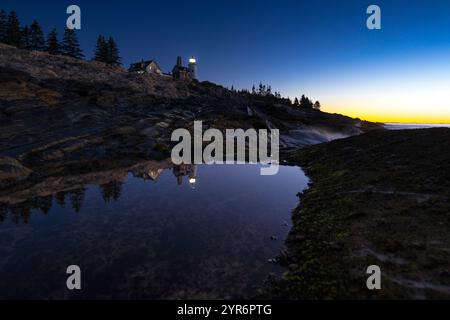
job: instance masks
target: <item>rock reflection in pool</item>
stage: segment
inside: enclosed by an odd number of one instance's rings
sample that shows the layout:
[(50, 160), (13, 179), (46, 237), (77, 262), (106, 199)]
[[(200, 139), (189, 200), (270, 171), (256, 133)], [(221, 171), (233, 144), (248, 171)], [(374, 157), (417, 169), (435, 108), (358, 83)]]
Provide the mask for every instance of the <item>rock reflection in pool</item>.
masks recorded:
[[(158, 169), (147, 172), (144, 180), (129, 174), (121, 181), (112, 181), (99, 187), (92, 185), (65, 196), (61, 193), (49, 202), (45, 215), (32, 212), (27, 223), (14, 223), (12, 212), (0, 225), (0, 298), (54, 298), (171, 299), (186, 298), (197, 299), (250, 298), (271, 272), (279, 272), (281, 268), (267, 262), (280, 252), (289, 229), (291, 210), (298, 204), (296, 194), (306, 187), (307, 179), (299, 168), (284, 166), (275, 176), (260, 176), (260, 166), (248, 165), (209, 165), (179, 167), (171, 170)], [(82, 272), (82, 291), (68, 291), (65, 286), (66, 267), (73, 264), (80, 265)]]

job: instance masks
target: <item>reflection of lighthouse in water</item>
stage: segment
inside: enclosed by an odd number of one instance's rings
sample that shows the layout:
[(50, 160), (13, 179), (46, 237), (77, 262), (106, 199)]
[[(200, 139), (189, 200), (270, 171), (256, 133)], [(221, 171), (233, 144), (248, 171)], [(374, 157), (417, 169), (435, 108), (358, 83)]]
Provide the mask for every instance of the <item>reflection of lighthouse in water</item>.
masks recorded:
[(188, 164), (183, 164), (179, 165), (175, 165), (173, 168), (173, 173), (177, 180), (178, 185), (182, 185), (184, 175), (185, 176), (187, 176), (189, 180), (188, 181), (191, 188), (195, 189), (197, 172), (197, 167), (196, 165)]

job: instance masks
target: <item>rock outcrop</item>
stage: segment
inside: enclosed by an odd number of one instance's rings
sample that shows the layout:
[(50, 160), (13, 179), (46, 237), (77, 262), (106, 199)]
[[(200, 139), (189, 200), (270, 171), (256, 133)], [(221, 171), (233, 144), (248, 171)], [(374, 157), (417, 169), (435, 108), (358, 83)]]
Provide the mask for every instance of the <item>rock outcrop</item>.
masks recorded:
[[(90, 168), (106, 161), (127, 161), (166, 157), (169, 153), (171, 132), (176, 128), (192, 128), (193, 120), (202, 120), (205, 128), (265, 128), (269, 126), (280, 129), (282, 147), (287, 150), (315, 143), (328, 141), (334, 138), (350, 136), (381, 127), (375, 124), (343, 116), (311, 110), (302, 110), (274, 97), (264, 97), (235, 92), (208, 82), (182, 81), (156, 75), (143, 75), (128, 73), (123, 68), (110, 66), (99, 62), (90, 62), (39, 52), (20, 50), (13, 47), (0, 44), (0, 156), (16, 161), (7, 168), (0, 168), (0, 177), (11, 177), (8, 172), (22, 171), (21, 177), (43, 177), (77, 168)], [(10, 185), (10, 180), (1, 185)]]
[[(305, 148), (291, 154), (291, 162), (301, 166), (311, 180), (310, 187), (300, 195), (300, 203), (293, 213), (293, 226), (287, 240), (287, 253), (281, 257), (282, 264), (289, 268), (283, 280), (273, 286), (273, 295), (278, 298), (303, 299), (450, 299), (449, 267), (450, 263), (450, 129), (444, 128), (419, 130), (376, 131), (350, 138)], [(371, 264), (381, 268), (381, 290), (368, 290), (366, 284), (368, 276), (367, 269)]]

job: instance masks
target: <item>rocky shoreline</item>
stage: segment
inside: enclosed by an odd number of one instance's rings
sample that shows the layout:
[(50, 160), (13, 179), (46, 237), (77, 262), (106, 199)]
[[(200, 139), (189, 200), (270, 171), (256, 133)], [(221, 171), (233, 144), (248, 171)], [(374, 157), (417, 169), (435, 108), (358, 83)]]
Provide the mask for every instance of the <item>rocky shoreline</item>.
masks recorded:
[[(204, 129), (215, 128), (222, 130), (226, 128), (259, 129), (271, 127), (279, 128), (281, 148), (285, 151), (312, 144), (362, 133), (382, 127), (380, 125), (335, 114), (303, 109), (287, 104), (286, 100), (270, 96), (259, 96), (230, 90), (210, 82), (184, 81), (148, 74), (134, 74), (120, 68), (93, 61), (89, 62), (62, 56), (51, 55), (41, 52), (21, 50), (0, 43), (0, 155), (3, 159), (3, 171), (10, 173), (21, 172), (34, 177), (63, 171), (62, 166), (89, 167), (93, 164), (111, 160), (142, 160), (167, 158), (171, 148), (170, 136), (175, 128), (192, 129), (194, 120), (202, 120)], [(8, 183), (1, 179), (0, 188), (7, 187)]]
[[(288, 269), (282, 281), (275, 281), (271, 285), (270, 294), (271, 298), (298, 299), (333, 299), (337, 298), (362, 299), (423, 299), (427, 298), (450, 299), (450, 293), (450, 143), (450, 129), (446, 128), (392, 131), (374, 131), (358, 136), (309, 147), (298, 151), (290, 157), (290, 162), (301, 166), (311, 180), (310, 186), (300, 197), (300, 204), (293, 212), (293, 226), (287, 241), (288, 252), (280, 257), (280, 262)], [(366, 268), (370, 265), (377, 265), (381, 268), (382, 290), (369, 291), (366, 286), (367, 275)]]
[[(121, 68), (38, 52), (25, 51), (0, 44), (0, 203), (11, 205), (27, 204), (28, 199), (73, 191), (90, 183), (106, 185), (120, 179), (129, 172), (140, 176), (152, 171), (170, 167), (171, 132), (177, 128), (192, 129), (193, 121), (202, 120), (204, 128), (279, 129), (282, 154), (290, 163), (301, 166), (311, 179), (310, 188), (300, 195), (300, 204), (293, 212), (293, 226), (287, 241), (287, 252), (277, 260), (288, 269), (283, 280), (272, 280), (267, 295), (273, 298), (302, 299), (362, 298), (386, 299), (399, 298), (450, 298), (449, 204), (450, 194), (450, 129), (386, 131), (381, 125), (339, 115), (298, 108), (281, 99), (236, 92), (209, 82), (183, 81), (151, 75), (130, 74)], [(369, 291), (366, 287), (366, 267), (379, 264), (382, 272), (382, 291)], [(46, 206), (45, 202), (31, 203), (27, 207)]]

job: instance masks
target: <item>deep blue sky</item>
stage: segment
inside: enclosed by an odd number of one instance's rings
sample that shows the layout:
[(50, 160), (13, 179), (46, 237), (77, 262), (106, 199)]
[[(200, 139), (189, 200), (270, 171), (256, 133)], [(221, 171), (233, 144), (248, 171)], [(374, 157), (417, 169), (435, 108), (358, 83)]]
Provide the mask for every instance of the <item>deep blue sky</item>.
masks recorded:
[[(413, 103), (424, 103), (434, 98), (433, 105), (439, 104), (442, 99), (450, 100), (450, 96), (438, 88), (450, 83), (450, 0), (421, 1), (407, 0), (372, 1), (358, 0), (338, 0), (290, 1), (260, 0), (122, 1), (64, 1), (41, 1), (1, 0), (0, 8), (17, 11), (22, 22), (29, 24), (34, 17), (42, 24), (46, 32), (55, 26), (61, 33), (66, 21), (66, 7), (71, 4), (80, 5), (82, 12), (82, 29), (78, 34), (86, 56), (91, 58), (97, 34), (114, 36), (119, 45), (125, 66), (142, 58), (158, 60), (165, 71), (170, 71), (178, 54), (187, 59), (191, 54), (198, 58), (200, 78), (229, 86), (249, 88), (260, 81), (271, 84), (273, 88), (291, 97), (306, 93), (314, 99), (320, 99), (326, 110), (375, 119), (388, 115), (394, 120), (393, 108), (399, 108), (403, 116), (412, 112), (418, 114), (420, 106)], [(382, 31), (371, 31), (366, 28), (366, 8), (371, 4), (378, 4), (382, 10)], [(447, 105), (438, 105), (434, 116), (450, 118)], [(407, 95), (421, 90), (427, 91), (416, 98)], [(381, 114), (377, 107), (385, 111)]]

